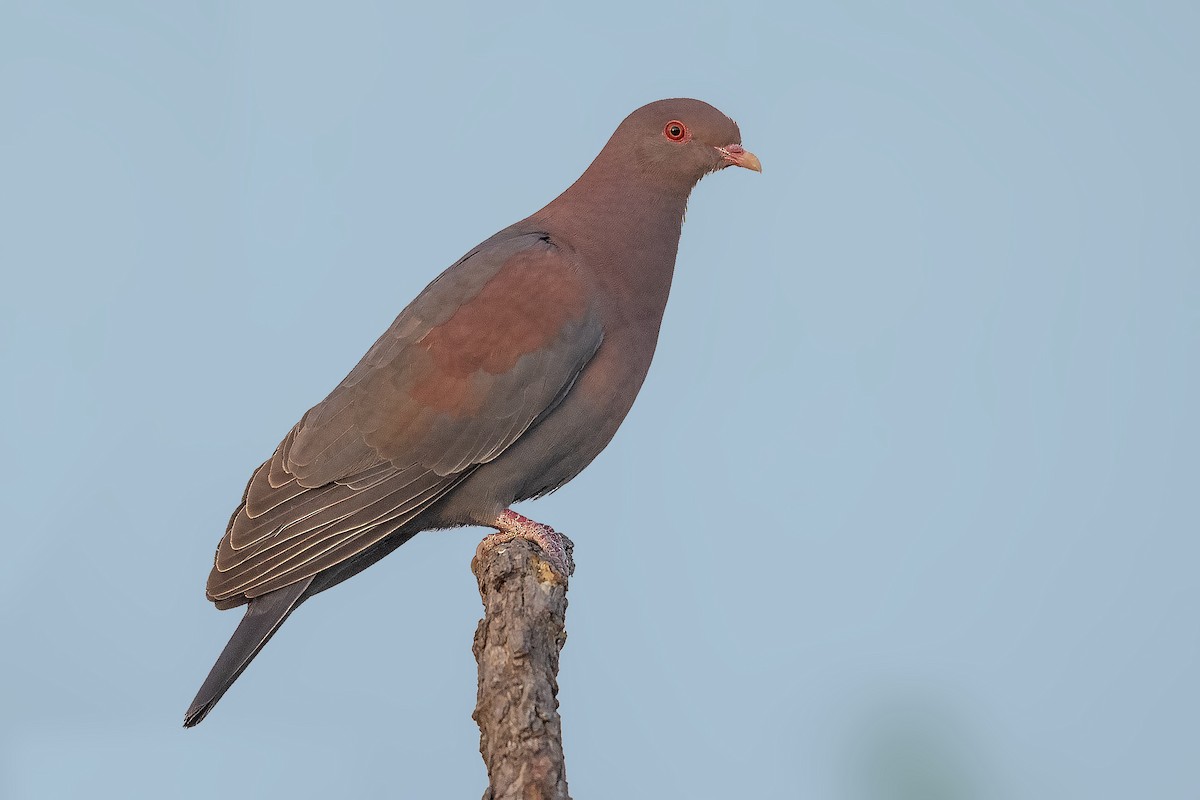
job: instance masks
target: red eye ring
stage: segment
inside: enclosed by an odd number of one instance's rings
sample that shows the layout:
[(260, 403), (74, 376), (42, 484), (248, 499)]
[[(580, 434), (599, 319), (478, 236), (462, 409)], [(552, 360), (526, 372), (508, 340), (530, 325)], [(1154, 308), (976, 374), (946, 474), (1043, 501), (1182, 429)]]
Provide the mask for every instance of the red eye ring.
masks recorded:
[(675, 142), (685, 142), (689, 137), (689, 133), (685, 124), (678, 120), (671, 120), (664, 126), (663, 135), (669, 140)]

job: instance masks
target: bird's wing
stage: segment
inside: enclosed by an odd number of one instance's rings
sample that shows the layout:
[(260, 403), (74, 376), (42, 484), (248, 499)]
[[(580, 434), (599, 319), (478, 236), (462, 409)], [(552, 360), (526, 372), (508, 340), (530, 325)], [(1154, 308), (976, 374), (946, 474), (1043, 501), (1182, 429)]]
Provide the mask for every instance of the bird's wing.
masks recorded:
[(603, 333), (583, 278), (571, 261), (542, 233), (493, 238), (446, 271), (415, 299), (329, 396), (303, 416), (270, 458), (255, 472), (219, 546), (207, 588), (208, 597), (224, 608), (304, 579), (365, 550), (422, 512), (481, 464), (494, 459), (561, 401), (599, 346)]

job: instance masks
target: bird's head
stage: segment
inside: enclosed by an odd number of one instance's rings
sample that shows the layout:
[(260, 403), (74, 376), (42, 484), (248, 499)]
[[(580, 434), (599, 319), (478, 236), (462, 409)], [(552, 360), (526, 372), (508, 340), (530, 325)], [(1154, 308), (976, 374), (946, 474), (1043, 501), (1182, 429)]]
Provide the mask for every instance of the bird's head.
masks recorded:
[(670, 183), (685, 183), (689, 188), (708, 173), (730, 166), (737, 166), (761, 172), (761, 163), (755, 155), (742, 147), (740, 130), (733, 120), (709, 104), (695, 99), (668, 99), (654, 102), (635, 110), (620, 125), (606, 148), (639, 172)]

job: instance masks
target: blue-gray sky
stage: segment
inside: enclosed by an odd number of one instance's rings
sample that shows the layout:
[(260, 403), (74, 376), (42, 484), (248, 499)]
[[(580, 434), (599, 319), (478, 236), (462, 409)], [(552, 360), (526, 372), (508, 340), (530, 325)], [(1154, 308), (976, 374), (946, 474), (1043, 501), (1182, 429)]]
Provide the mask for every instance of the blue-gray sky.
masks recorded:
[(1197, 510), (1200, 313), (1196, 4), (629, 2), (554, 4), (39, 3), (13, 0), (0, 7), (0, 330), (4, 554), (0, 561), (0, 795), (7, 797), (476, 797), (482, 790), (470, 641), (480, 608), (468, 564), (481, 530), (426, 535), (297, 613), (200, 729), (181, 730), (181, 714), (238, 619), (205, 603), (202, 588), (215, 545), (251, 471), (306, 408), (323, 397), (420, 287), (475, 243), (551, 199), (582, 170), (628, 110), (663, 96), (699, 96), (734, 116), (766, 170), (706, 178), (691, 202), (657, 360), (637, 405), (608, 451), (570, 487), (522, 510), (569, 533), (578, 545), (560, 692), (572, 790), (581, 797), (921, 799), (1195, 797), (1200, 733)]

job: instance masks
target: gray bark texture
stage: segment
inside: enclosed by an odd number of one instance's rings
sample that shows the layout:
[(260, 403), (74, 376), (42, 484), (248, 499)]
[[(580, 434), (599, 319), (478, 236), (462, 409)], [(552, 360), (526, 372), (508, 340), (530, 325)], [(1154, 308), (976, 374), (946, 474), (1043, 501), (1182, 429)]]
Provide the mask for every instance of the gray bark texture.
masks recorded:
[[(482, 800), (569, 800), (557, 700), (559, 656), (566, 639), (565, 624), (567, 577), (556, 573), (540, 548), (527, 539), (489, 536), (479, 546), (472, 562), (485, 612), (475, 634), (473, 650), (478, 666), (478, 697), (473, 717), (480, 728), (480, 750), (488, 770), (489, 786)], [(573, 572), (572, 545), (565, 537), (569, 569)]]

